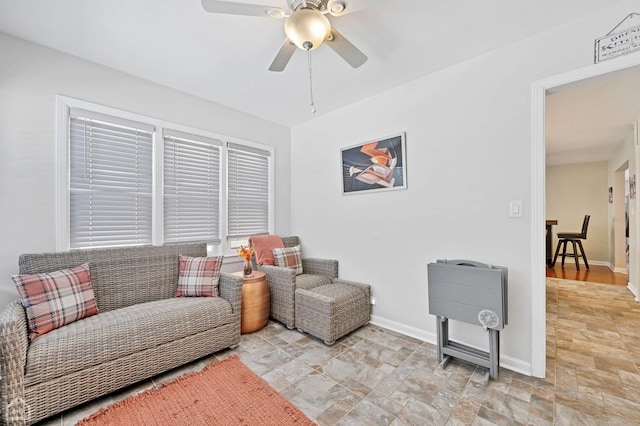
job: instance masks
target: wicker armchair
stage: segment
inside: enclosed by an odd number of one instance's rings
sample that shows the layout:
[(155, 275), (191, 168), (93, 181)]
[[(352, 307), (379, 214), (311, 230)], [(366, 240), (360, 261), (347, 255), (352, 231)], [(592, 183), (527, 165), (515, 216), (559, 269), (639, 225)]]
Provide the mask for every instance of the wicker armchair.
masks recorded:
[[(271, 305), (271, 318), (281, 322), (288, 328), (292, 330), (295, 326), (295, 293), (296, 289), (310, 290), (323, 285), (330, 284), (338, 277), (338, 260), (303, 258), (303, 274), (297, 275), (291, 269), (266, 265), (258, 266), (258, 269), (264, 272), (270, 289)], [(285, 247), (292, 247), (300, 244), (297, 236), (281, 237)]]

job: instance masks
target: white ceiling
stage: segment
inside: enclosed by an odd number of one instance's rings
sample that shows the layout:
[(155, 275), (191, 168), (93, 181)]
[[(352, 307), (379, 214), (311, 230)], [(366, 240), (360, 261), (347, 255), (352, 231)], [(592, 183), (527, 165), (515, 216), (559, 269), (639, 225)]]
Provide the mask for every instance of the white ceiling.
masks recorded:
[[(308, 105), (308, 77), (305, 53), (298, 50), (283, 73), (274, 73), (267, 70), (284, 39), (283, 21), (270, 18), (209, 14), (204, 11), (199, 0), (0, 0), (0, 31), (68, 53), (282, 124), (291, 126), (313, 118)], [(354, 70), (325, 45), (313, 52), (313, 80), (318, 114), (329, 112), (434, 71), (519, 40), (608, 6), (610, 0), (538, 0), (534, 1), (490, 0), (429, 1), (417, 0), (344, 0), (353, 7), (362, 9), (331, 20), (338, 30), (369, 57), (369, 62)], [(248, 0), (252, 3), (285, 7), (285, 0)]]
[(547, 164), (560, 164), (572, 162), (597, 161), (608, 160), (617, 148), (633, 130), (633, 124), (640, 114), (640, 69), (636, 67), (630, 70), (614, 73), (584, 82), (548, 95), (546, 99), (546, 144)]

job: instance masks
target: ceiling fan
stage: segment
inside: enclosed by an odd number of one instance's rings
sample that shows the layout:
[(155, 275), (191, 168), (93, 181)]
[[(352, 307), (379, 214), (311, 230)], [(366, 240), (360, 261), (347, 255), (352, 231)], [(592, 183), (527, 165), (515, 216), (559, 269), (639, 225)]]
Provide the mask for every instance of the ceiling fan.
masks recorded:
[(214, 13), (264, 17), (269, 17), (277, 19), (286, 18), (285, 25), (285, 32), (287, 36), (275, 58), (269, 68), (270, 71), (283, 71), (290, 60), (297, 47), (306, 51), (314, 50), (325, 43), (355, 69), (367, 61), (367, 56), (358, 49), (333, 27), (326, 15), (337, 17), (358, 9), (349, 5), (349, 0), (287, 0), (287, 9), (259, 5), (213, 0), (202, 0), (202, 6), (207, 12)]

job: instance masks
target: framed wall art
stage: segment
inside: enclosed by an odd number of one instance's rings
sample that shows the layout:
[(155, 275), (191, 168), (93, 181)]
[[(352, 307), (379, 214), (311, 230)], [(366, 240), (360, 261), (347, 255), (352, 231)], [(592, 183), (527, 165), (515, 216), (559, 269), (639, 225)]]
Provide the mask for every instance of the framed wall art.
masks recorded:
[(343, 194), (353, 194), (369, 192), (403, 189), (407, 189), (406, 170), (406, 154), (405, 133), (400, 133), (341, 149), (342, 174)]

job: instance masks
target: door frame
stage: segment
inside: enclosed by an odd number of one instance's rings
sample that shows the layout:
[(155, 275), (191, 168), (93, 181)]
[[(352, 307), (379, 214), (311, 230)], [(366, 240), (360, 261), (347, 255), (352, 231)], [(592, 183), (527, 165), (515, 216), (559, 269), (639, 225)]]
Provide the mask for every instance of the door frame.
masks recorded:
[(531, 231), (532, 250), (531, 337), (531, 346), (532, 350), (531, 361), (531, 374), (536, 377), (545, 378), (546, 362), (546, 270), (545, 235), (542, 231), (545, 227), (545, 169), (546, 165), (545, 152), (545, 98), (547, 93), (551, 93), (575, 86), (587, 84), (591, 80), (596, 80), (610, 73), (621, 72), (640, 66), (640, 54), (630, 54), (630, 55), (613, 59), (541, 80), (532, 83), (532, 115), (531, 174), (532, 190), (531, 200), (532, 210)]

